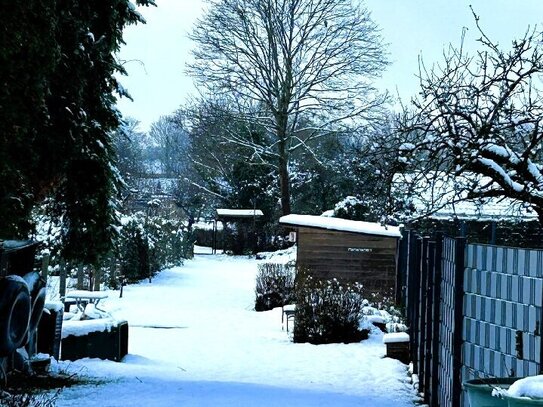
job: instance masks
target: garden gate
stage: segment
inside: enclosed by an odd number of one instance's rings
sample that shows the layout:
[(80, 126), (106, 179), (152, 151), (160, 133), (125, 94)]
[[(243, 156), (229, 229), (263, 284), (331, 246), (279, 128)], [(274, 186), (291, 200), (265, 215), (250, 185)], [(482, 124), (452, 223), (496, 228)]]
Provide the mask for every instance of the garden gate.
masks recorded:
[(411, 358), (415, 371), (419, 376), (420, 389), (431, 407), (468, 407), (467, 400), (462, 391), (462, 382), (473, 378), (537, 375), (541, 370), (542, 343), (541, 339), (543, 300), (543, 250), (532, 250), (484, 245), (467, 244), (464, 238), (452, 238), (437, 234), (435, 238), (421, 237), (414, 232), (405, 233), (400, 245), (399, 280), (402, 286), (402, 298), (410, 331)]

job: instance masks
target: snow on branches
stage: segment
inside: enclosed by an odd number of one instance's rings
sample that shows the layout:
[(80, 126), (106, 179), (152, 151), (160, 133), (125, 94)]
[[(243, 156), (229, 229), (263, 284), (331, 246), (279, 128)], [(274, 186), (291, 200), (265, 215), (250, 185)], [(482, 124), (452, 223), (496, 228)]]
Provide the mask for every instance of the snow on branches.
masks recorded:
[(414, 110), (410, 112), (405, 111), (400, 121), (401, 157), (414, 171), (425, 176), (439, 174), (439, 182), (444, 182), (444, 178), (456, 178), (465, 174), (477, 174), (469, 179), (487, 180), (485, 182), (464, 184), (462, 192), (467, 199), (501, 197), (510, 198), (532, 208), (543, 222), (542, 132), (543, 112), (543, 98), (541, 78), (543, 71), (543, 51), (540, 31), (528, 30), (521, 39), (513, 40), (509, 50), (504, 51), (484, 33), (479, 24), (479, 17), (473, 13), (479, 34), (480, 49), (473, 57), (466, 54), (462, 45), (458, 48), (450, 46), (441, 63), (427, 70), (422, 61), (420, 79), (421, 89), (418, 97), (413, 100)]

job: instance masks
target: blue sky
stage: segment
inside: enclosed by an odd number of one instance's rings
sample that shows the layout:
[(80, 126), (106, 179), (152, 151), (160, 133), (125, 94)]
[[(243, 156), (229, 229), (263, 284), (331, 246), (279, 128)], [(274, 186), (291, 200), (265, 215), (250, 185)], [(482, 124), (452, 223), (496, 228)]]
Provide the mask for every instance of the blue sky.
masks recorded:
[[(451, 43), (459, 45), (463, 26), (467, 28), (466, 37), (467, 50), (476, 50), (478, 36), (469, 5), (471, 4), (481, 19), (481, 24), (488, 35), (504, 47), (508, 47), (513, 39), (521, 37), (529, 26), (537, 25), (543, 30), (543, 1), (539, 0), (407, 0), (366, 0), (365, 4), (380, 27), (390, 55), (391, 65), (378, 83), (379, 87), (398, 93), (404, 101), (417, 92), (418, 55), (422, 55), (427, 66), (440, 60), (444, 47)], [(186, 63), (190, 57), (191, 42), (186, 37), (197, 18), (202, 15), (203, 0), (157, 0), (158, 7), (138, 9), (147, 20), (147, 25), (130, 26), (125, 32), (126, 45), (120, 50), (119, 59), (127, 61), (125, 66), (130, 76), (121, 78), (122, 83), (135, 100), (122, 100), (118, 106), (123, 115), (132, 117), (140, 121), (142, 130), (148, 130), (149, 126), (162, 115), (166, 115), (174, 111), (195, 92), (192, 81), (184, 72)]]

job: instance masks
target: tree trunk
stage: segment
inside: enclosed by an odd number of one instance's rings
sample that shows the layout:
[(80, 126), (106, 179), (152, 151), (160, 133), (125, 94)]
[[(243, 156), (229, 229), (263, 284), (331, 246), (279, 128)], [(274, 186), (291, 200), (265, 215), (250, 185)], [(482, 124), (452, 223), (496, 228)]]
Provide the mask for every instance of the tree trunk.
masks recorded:
[(78, 290), (83, 290), (84, 288), (84, 267), (81, 263), (78, 267), (77, 274), (77, 284), (76, 286)]
[(279, 152), (280, 156), (279, 163), (279, 174), (280, 188), (281, 202), (282, 212), (283, 216), (291, 213), (290, 198), (290, 188), (289, 179), (288, 164), (288, 160), (286, 156), (286, 151), (285, 146), (283, 141), (279, 145)]
[(64, 259), (62, 259), (60, 263), (60, 268), (59, 277), (60, 275), (59, 282), (59, 295), (63, 300), (66, 294), (66, 280), (67, 276), (66, 267), (66, 263)]
[(286, 162), (281, 162), (279, 173), (280, 180), (281, 202), (282, 212), (283, 216), (291, 213), (290, 198), (290, 192), (289, 177), (288, 170)]
[(101, 268), (98, 266), (95, 267), (94, 276), (95, 276), (94, 281), (94, 286), (93, 291), (100, 291), (101, 287)]
[(41, 274), (41, 275), (43, 279), (47, 282), (49, 271), (50, 255), (45, 253), (42, 259)]

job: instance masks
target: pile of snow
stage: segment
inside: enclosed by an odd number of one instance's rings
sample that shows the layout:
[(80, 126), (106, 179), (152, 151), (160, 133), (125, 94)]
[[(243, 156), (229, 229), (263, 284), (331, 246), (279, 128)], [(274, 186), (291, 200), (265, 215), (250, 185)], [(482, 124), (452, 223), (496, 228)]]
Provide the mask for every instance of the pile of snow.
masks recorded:
[(62, 339), (66, 338), (69, 336), (84, 336), (90, 333), (95, 332), (110, 332), (113, 327), (117, 327), (123, 321), (119, 321), (113, 318), (109, 318), (105, 319), (100, 319), (78, 320), (71, 320), (63, 321), (62, 330)]
[(46, 301), (44, 305), (44, 310), (51, 311), (58, 313), (62, 311), (64, 308), (64, 304), (60, 301)]
[(388, 312), (384, 310), (380, 310), (372, 306), (370, 306), (368, 301), (364, 299), (364, 306), (362, 309), (363, 317), (360, 322), (360, 329), (369, 329), (370, 326), (376, 324), (386, 324), (392, 320), (391, 316)]
[(397, 343), (402, 343), (409, 342), (410, 338), (409, 336), (410, 335), (405, 332), (399, 332), (395, 333), (388, 333), (383, 336), (383, 342), (384, 344)]
[(398, 317), (391, 314), (387, 310), (381, 309), (371, 306), (367, 300), (364, 300), (364, 306), (362, 309), (363, 317), (360, 323), (360, 329), (368, 329), (371, 325), (378, 324), (386, 325), (387, 332), (404, 332), (407, 330), (407, 326), (402, 323)]
[(520, 379), (513, 383), (505, 393), (507, 395), (511, 397), (521, 397), (535, 399), (543, 399), (543, 375), (539, 375), (537, 376), (532, 376)]

